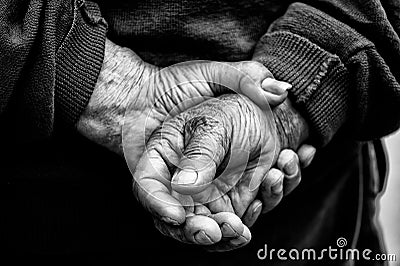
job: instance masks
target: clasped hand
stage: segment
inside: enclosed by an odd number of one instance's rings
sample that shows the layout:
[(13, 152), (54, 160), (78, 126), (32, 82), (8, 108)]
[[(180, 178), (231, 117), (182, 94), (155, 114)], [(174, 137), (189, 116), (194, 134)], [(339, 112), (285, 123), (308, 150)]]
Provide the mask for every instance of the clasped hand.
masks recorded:
[[(126, 158), (134, 177), (134, 192), (136, 197), (149, 212), (153, 214), (156, 227), (164, 234), (183, 242), (209, 246), (209, 250), (224, 251), (244, 246), (251, 240), (251, 234), (249, 228), (256, 220), (261, 212), (267, 212), (276, 206), (281, 200), (283, 196), (295, 188), (300, 182), (299, 158), (292, 150), (283, 150), (275, 125), (274, 115), (269, 107), (282, 103), (286, 99), (288, 84), (273, 80), (268, 70), (258, 63), (247, 62), (234, 64), (212, 63), (222, 66), (220, 71), (208, 73), (208, 63), (185, 64), (172, 67), (166, 73), (158, 72), (148, 79), (147, 92), (151, 90), (151, 100), (143, 102), (140, 109), (136, 102), (132, 109), (135, 114), (127, 113), (129, 118), (136, 117), (135, 123), (131, 121), (125, 124), (124, 145)], [(146, 145), (145, 150), (139, 153), (140, 141), (132, 141), (142, 135)], [(142, 131), (137, 130), (138, 117), (141, 117), (140, 123), (143, 127)], [(241, 94), (222, 94), (231, 92), (226, 87)], [(270, 168), (277, 162), (280, 169)], [(255, 199), (261, 188), (260, 199)], [(239, 71), (233, 70), (239, 66)]]

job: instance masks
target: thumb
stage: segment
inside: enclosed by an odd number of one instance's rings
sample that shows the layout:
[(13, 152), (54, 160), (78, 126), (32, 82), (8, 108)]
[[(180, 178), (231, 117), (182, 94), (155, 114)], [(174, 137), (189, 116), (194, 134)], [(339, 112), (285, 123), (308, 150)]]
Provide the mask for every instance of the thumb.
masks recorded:
[(222, 124), (210, 117), (203, 117), (201, 122), (186, 128), (185, 131), (192, 127), (193, 133), (186, 137), (189, 141), (185, 146), (179, 163), (171, 181), (172, 188), (176, 191), (182, 194), (194, 195), (206, 189), (212, 182), (216, 174), (217, 168), (221, 165), (228, 150), (229, 141), (225, 141), (229, 139), (228, 131)]
[(292, 86), (288, 83), (274, 79), (270, 78), (266, 78), (262, 83), (261, 85), (263, 90), (264, 90), (264, 94), (267, 99), (269, 104), (272, 106), (277, 106), (282, 103), (284, 102), (287, 97), (288, 93), (288, 90), (290, 90)]
[(275, 80), (271, 72), (264, 66), (261, 63), (253, 61), (240, 61), (242, 62), (228, 63), (214, 63), (215, 73), (216, 73), (215, 78), (216, 83), (247, 97), (263, 110), (268, 110), (270, 105), (273, 106), (277, 106), (285, 100), (287, 96), (287, 90), (291, 88), (291, 85), (285, 82)]
[(286, 98), (288, 94), (288, 90), (292, 88), (291, 84), (283, 81), (279, 81), (275, 79), (271, 72), (262, 64), (258, 62), (252, 61), (244, 61), (237, 63), (233, 63), (235, 67), (236, 67), (241, 71), (242, 75), (236, 75), (236, 78), (239, 79), (239, 92), (246, 96), (255, 103), (263, 110), (267, 102), (271, 106), (276, 106), (282, 103)]

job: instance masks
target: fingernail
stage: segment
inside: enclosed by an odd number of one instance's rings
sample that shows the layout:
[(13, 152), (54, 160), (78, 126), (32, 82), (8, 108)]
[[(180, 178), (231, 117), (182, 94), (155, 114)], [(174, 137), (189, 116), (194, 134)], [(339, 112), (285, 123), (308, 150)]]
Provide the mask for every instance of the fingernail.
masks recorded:
[(271, 189), (272, 193), (276, 194), (280, 194), (283, 190), (283, 182), (281, 181), (280, 180), (277, 184), (273, 185)]
[(293, 159), (291, 160), (287, 163), (285, 164), (284, 168), (285, 174), (290, 175), (288, 176), (295, 174), (297, 170), (297, 164), (296, 160)]
[(292, 88), (292, 85), (286, 82), (276, 80), (272, 78), (266, 78), (262, 83), (262, 85), (263, 89), (268, 91), (277, 95), (281, 95)]
[(269, 86), (275, 83), (276, 81), (275, 79), (271, 78), (267, 78), (263, 80), (262, 85), (265, 86)]
[(166, 217), (165, 216), (161, 217), (161, 220), (169, 224), (176, 225), (176, 226), (180, 224), (175, 220), (170, 218), (171, 217)]
[(262, 203), (260, 203), (254, 208), (253, 212), (253, 216), (260, 212), (262, 208)]
[(213, 244), (213, 242), (207, 234), (202, 230), (197, 233), (196, 233), (194, 237), (197, 243), (198, 242), (200, 244), (206, 245)]
[(172, 178), (172, 182), (179, 185), (191, 185), (196, 183), (197, 179), (197, 172), (191, 169), (187, 170), (188, 169), (182, 169)]
[(309, 156), (306, 161), (306, 165), (309, 165), (314, 158), (315, 154), (316, 154), (316, 150), (314, 150)]
[(282, 90), (287, 91), (291, 89), (292, 87), (292, 85), (286, 82), (282, 81), (276, 81), (282, 89)]
[(223, 223), (222, 227), (221, 225), (221, 230), (225, 238), (226, 237), (234, 237), (239, 235), (240, 234), (236, 232), (229, 224), (225, 223)]
[(236, 246), (242, 245), (248, 241), (245, 237), (241, 236), (239, 237), (231, 240), (230, 243)]

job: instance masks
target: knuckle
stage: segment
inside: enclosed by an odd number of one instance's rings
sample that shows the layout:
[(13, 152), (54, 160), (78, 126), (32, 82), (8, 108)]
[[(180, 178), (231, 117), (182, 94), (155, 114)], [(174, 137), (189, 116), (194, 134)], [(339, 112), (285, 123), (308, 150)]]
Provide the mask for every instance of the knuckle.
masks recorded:
[(295, 155), (296, 157), (296, 153), (292, 150), (290, 149), (286, 149), (282, 151), (282, 156), (290, 159), (294, 157)]
[(244, 63), (244, 67), (254, 69), (266, 69), (266, 68), (262, 63), (255, 61), (245, 61)]
[(278, 168), (283, 169), (287, 164), (296, 163), (297, 165), (298, 161), (298, 157), (296, 153), (293, 150), (289, 149), (285, 149), (281, 151), (278, 157), (278, 161), (277, 162)]
[(301, 174), (298, 173), (296, 174), (291, 177), (285, 177), (285, 183), (287, 183), (291, 185), (292, 186), (297, 186), (301, 181)]
[(185, 131), (189, 132), (198, 133), (196, 132), (203, 133), (207, 132), (210, 130), (215, 130), (219, 128), (221, 123), (218, 119), (216, 119), (213, 117), (205, 115), (197, 115), (199, 116), (194, 116), (188, 120), (185, 124)]
[(273, 179), (279, 179), (283, 174), (279, 169), (273, 168), (271, 170), (270, 168), (269, 174), (268, 176)]
[(272, 210), (273, 209), (281, 202), (282, 198), (282, 194), (279, 194), (281, 195), (275, 198), (264, 199), (263, 205), (264, 207), (262, 211), (263, 215), (264, 214)]
[(274, 184), (278, 183), (282, 178), (283, 180), (284, 175), (281, 171), (275, 168), (271, 168), (273, 169), (270, 169), (266, 177), (263, 181), (262, 185), (264, 189), (266, 189), (270, 187)]
[(273, 78), (273, 74), (269, 71), (270, 70), (261, 63), (256, 61), (250, 61), (248, 62), (247, 63), (247, 67), (250, 71), (254, 72), (253, 71), (260, 74), (260, 77), (261, 75), (263, 79), (268, 78), (268, 77)]
[(204, 140), (209, 140), (213, 144), (217, 143), (223, 146), (227, 146), (225, 142), (229, 139), (227, 130), (222, 121), (213, 117), (207, 116), (199, 116), (191, 119), (186, 123), (185, 128), (185, 132), (191, 133), (191, 138), (190, 136), (186, 136), (185, 140), (193, 142), (199, 145), (204, 144)]

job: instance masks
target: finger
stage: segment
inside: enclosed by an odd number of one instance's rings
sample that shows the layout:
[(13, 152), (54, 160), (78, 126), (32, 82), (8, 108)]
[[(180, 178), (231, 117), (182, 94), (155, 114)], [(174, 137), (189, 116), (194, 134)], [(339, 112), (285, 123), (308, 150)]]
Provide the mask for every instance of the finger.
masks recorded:
[(302, 169), (303, 168), (305, 168), (309, 166), (314, 158), (314, 157), (316, 153), (316, 148), (312, 146), (307, 144), (303, 144), (298, 150), (297, 152)]
[(184, 243), (191, 243), (201, 245), (211, 245), (216, 243), (221, 240), (222, 236), (219, 225), (211, 218), (204, 216), (198, 215), (187, 216), (185, 225), (180, 225), (176, 226), (169, 224), (157, 219), (154, 220), (156, 228), (163, 234)]
[(242, 235), (244, 230), (244, 225), (239, 217), (233, 213), (227, 212), (221, 212), (219, 213), (210, 215), (209, 217), (213, 219), (217, 222), (221, 229), (223, 239), (224, 238), (233, 238), (238, 237)]
[(246, 226), (244, 226), (244, 229), (242, 234), (238, 237), (231, 239), (223, 239), (219, 242), (213, 245), (209, 246), (206, 247), (207, 250), (213, 252), (223, 252), (232, 250), (237, 249), (243, 247), (249, 243), (250, 243), (252, 237), (249, 228)]
[(221, 164), (229, 148), (229, 143), (222, 139), (229, 139), (226, 128), (219, 122), (208, 117), (206, 117), (200, 121), (195, 121), (186, 127), (191, 127), (192, 132), (188, 132), (187, 140), (190, 142), (186, 144), (184, 149), (177, 169), (173, 176), (171, 185), (173, 189), (182, 194), (186, 194), (191, 195), (199, 193), (209, 187), (215, 176), (217, 167)]
[(172, 190), (171, 195), (178, 200), (187, 213), (185, 214), (194, 213), (195, 209), (194, 201), (193, 201), (192, 197), (188, 195), (184, 195)]
[[(252, 81), (248, 79), (243, 79), (241, 84), (241, 88), (242, 94), (246, 96), (264, 110), (270, 106), (276, 106), (284, 102), (288, 94), (287, 90), (291, 88), (291, 85), (285, 82), (277, 81), (270, 78), (266, 78), (267, 82), (263, 83), (261, 90), (258, 85)], [(274, 82), (269, 82), (272, 80)]]
[(185, 243), (193, 243), (193, 237), (187, 239), (182, 225), (175, 226), (165, 222), (156, 218), (154, 218), (154, 224), (157, 230), (163, 234), (163, 235), (174, 239), (180, 242)]
[(286, 195), (293, 191), (299, 184), (301, 181), (301, 173), (299, 159), (297, 155), (294, 151), (287, 149), (286, 149), (282, 151), (281, 152), (278, 157), (277, 164), (278, 168), (283, 172), (285, 176), (284, 181), (284, 195)]
[(261, 81), (268, 77), (273, 78), (272, 73), (264, 66), (261, 63), (253, 61), (241, 61), (243, 62), (227, 63), (217, 62), (213, 64), (214, 72), (214, 76), (213, 80), (218, 84), (229, 89), (246, 96), (263, 110), (267, 110), (270, 108), (267, 100), (261, 87)]
[(287, 93), (292, 87), (292, 85), (286, 82), (277, 80), (272, 78), (267, 78), (263, 80), (261, 86), (264, 91), (267, 91), (275, 95), (282, 95)]
[(146, 151), (141, 158), (133, 175), (134, 183), (134, 193), (139, 202), (153, 215), (166, 222), (174, 225), (181, 224), (185, 221), (185, 210), (179, 201), (170, 194), (170, 175), (169, 170), (162, 157), (158, 151), (152, 149)]
[(217, 222), (211, 218), (205, 216), (199, 215), (195, 215), (187, 218), (184, 228), (184, 233), (187, 239), (191, 240), (195, 243), (203, 245), (210, 245), (218, 242), (222, 239), (222, 234), (219, 226)]
[(267, 100), (269, 105), (273, 107), (277, 106), (284, 102), (286, 99), (288, 94), (286, 91), (284, 94), (276, 95), (270, 92), (266, 91), (263, 92), (263, 98), (264, 96)]
[(287, 92), (292, 86), (288, 83), (281, 81), (275, 80), (272, 74), (265, 66), (258, 62), (250, 61), (246, 61), (238, 64), (238, 68), (245, 73), (240, 81), (240, 90), (242, 94), (248, 97), (262, 109), (264, 110), (267, 99), (268, 105), (274, 106), (278, 105), (284, 101), (287, 96)]
[(285, 100), (287, 96), (287, 92), (292, 86), (288, 83), (282, 81), (278, 81), (274, 79), (272, 74), (265, 66), (258, 62), (252, 61), (241, 61), (243, 62), (229, 63), (217, 63), (213, 64), (216, 73), (216, 81), (218, 84), (228, 88), (236, 92), (246, 96), (253, 102), (263, 110), (268, 110), (272, 106), (277, 106)]
[(277, 81), (273, 79), (269, 78), (266, 79), (264, 86), (260, 88), (260, 85), (254, 82), (254, 81), (246, 77), (243, 77), (240, 83), (241, 93), (246, 96), (256, 104), (263, 110), (268, 110), (269, 105), (276, 106), (283, 102), (287, 97), (287, 90), (291, 88), (291, 85), (285, 82)]
[(262, 214), (270, 211), (278, 205), (282, 199), (283, 195), (283, 186), (284, 174), (279, 170), (275, 168), (271, 168), (261, 185), (260, 190), (262, 201), (262, 207), (263, 205)]
[(211, 211), (205, 206), (201, 204), (197, 203), (195, 203), (195, 208), (194, 212), (196, 215), (200, 215), (209, 216), (211, 215)]
[[(213, 212), (229, 211), (234, 212), (237, 216), (242, 218), (249, 206), (254, 200), (258, 194), (259, 188), (270, 168), (273, 160), (273, 153), (267, 152), (262, 152), (259, 158), (251, 160), (242, 160), (245, 164), (245, 169), (239, 167), (235, 167), (241, 171), (226, 171), (228, 174), (223, 173), (216, 181), (222, 179), (235, 181), (235, 188), (228, 191), (221, 191), (225, 194), (211, 202), (206, 206)], [(240, 156), (236, 154), (230, 157), (238, 159)], [(242, 157), (245, 152), (241, 152)], [(236, 165), (240, 165), (237, 162)]]
[[(228, 164), (222, 173), (215, 179), (213, 184), (200, 193), (194, 195), (196, 201), (203, 203), (214, 213), (225, 212), (231, 212), (241, 217), (250, 203), (249, 199), (253, 194), (256, 195), (256, 193), (249, 190), (250, 181), (251, 181), (250, 177), (252, 173), (248, 173), (246, 170), (249, 154), (243, 150), (231, 149), (231, 152)], [(245, 189), (231, 189), (236, 185), (239, 180)], [(262, 179), (262, 175), (257, 183), (258, 180), (254, 180), (255, 186), (260, 184)]]
[[(218, 186), (219, 197), (212, 197), (207, 205), (208, 208), (214, 213), (227, 211), (235, 213), (237, 216), (242, 218), (249, 206), (254, 200), (258, 193), (259, 188), (265, 176), (269, 170), (272, 160), (272, 154), (263, 154), (256, 160), (248, 162), (247, 158), (240, 159), (246, 164), (241, 163), (244, 167), (239, 167), (239, 162), (231, 163), (231, 161), (234, 161), (243, 156), (244, 152), (237, 156), (235, 152), (231, 152), (235, 155), (230, 157), (235, 159), (231, 159), (226, 169), (214, 182), (217, 182), (221, 180), (227, 180), (232, 181), (231, 186), (227, 186), (227, 182), (222, 186)], [(204, 194), (212, 190), (205, 190), (199, 194)], [(230, 188), (234, 186), (236, 188), (226, 191), (226, 187)], [(230, 171), (229, 168), (235, 168), (237, 171)], [(235, 167), (230, 167), (231, 165), (235, 165)], [(203, 198), (201, 202), (205, 202)], [(198, 197), (200, 195), (194, 195)]]
[(288, 93), (287, 91), (291, 89), (292, 87), (290, 84), (285, 82), (276, 80), (271, 78), (266, 78), (262, 83), (262, 89), (264, 90), (264, 94), (267, 99), (269, 104), (272, 106), (276, 106), (284, 102), (287, 97)]
[[(196, 199), (197, 200), (205, 204), (212, 213), (227, 212), (236, 213), (240, 218), (242, 214), (235, 212), (232, 201), (231, 197), (226, 192), (215, 189), (215, 185), (214, 188), (208, 189), (203, 191), (202, 193), (195, 195)], [(211, 192), (213, 189), (215, 192)], [(211, 197), (209, 196), (212, 195)]]
[(253, 226), (256, 221), (261, 213), (262, 209), (262, 202), (259, 200), (254, 200), (250, 205), (242, 218), (244, 224), (249, 227), (249, 228)]

